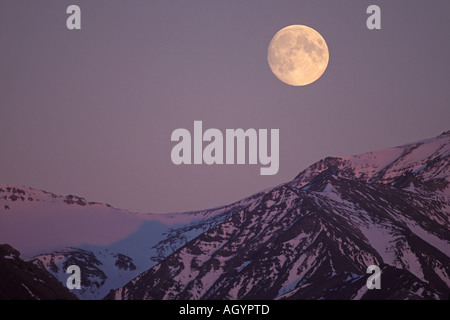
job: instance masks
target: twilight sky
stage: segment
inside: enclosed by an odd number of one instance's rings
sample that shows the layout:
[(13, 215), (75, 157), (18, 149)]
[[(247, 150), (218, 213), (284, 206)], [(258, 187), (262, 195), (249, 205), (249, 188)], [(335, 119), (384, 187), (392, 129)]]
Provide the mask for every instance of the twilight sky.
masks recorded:
[[(326, 156), (347, 156), (398, 145), (434, 136), (450, 129), (450, 56), (449, 27), (450, 1), (381, 1), (334, 0), (322, 1), (211, 0), (49, 1), (24, 1), (2, 0), (0, 4), (0, 184), (26, 185), (64, 195), (73, 194), (133, 211), (162, 213), (207, 208), (233, 202), (261, 190), (290, 180), (306, 167)], [(280, 169), (276, 176), (259, 175), (260, 165), (174, 165), (169, 156), (175, 143), (170, 141), (172, 130), (186, 128), (192, 132), (194, 120), (202, 120), (204, 129), (280, 129)], [(303, 87), (291, 87), (278, 80), (271, 72), (267, 62), (267, 48), (273, 35), (282, 28), (293, 24), (302, 24), (314, 28), (325, 38), (330, 51), (330, 62), (323, 76), (313, 84)], [(381, 6), (381, 30), (368, 30), (366, 9), (371, 3)], [(66, 8), (73, 3), (81, 7), (81, 30), (68, 30)]]

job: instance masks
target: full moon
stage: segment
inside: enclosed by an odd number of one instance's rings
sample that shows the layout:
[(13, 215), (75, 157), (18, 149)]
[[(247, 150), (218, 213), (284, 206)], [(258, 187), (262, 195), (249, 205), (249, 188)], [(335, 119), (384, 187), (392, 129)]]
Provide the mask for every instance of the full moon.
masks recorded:
[(329, 54), (328, 47), (324, 39), (318, 32), (311, 28), (303, 25), (291, 25), (282, 29), (275, 34), (270, 43), (268, 49), (268, 62), (271, 70), (280, 81), (293, 86), (304, 86), (312, 83), (321, 77), (327, 67), (329, 60)]

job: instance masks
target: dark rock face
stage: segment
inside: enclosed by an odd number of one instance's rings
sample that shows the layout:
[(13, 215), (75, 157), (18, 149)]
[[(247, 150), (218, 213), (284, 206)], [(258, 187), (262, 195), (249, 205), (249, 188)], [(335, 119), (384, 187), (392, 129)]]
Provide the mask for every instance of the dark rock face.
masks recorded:
[(87, 204), (86, 200), (83, 198), (71, 195), (69, 195), (65, 198), (64, 202), (68, 204), (75, 204), (79, 205), (84, 206)]
[(115, 266), (122, 270), (135, 270), (136, 268), (136, 267), (133, 262), (133, 260), (129, 257), (123, 254), (117, 254), (113, 256), (116, 258)]
[(20, 253), (9, 245), (3, 244), (0, 248), (0, 300), (74, 300), (78, 298), (59, 282), (49, 274), (32, 263), (23, 261), (20, 257)]

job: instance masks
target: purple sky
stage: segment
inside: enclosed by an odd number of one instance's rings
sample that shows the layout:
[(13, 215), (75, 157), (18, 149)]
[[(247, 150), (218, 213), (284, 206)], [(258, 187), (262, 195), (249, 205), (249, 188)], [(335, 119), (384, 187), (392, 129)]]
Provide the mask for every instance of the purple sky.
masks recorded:
[[(348, 156), (435, 136), (450, 128), (450, 56), (449, 27), (450, 1), (380, 1), (333, 0), (325, 1), (263, 1), (259, 0), (185, 1), (23, 1), (1, 0), (0, 5), (0, 183), (26, 185), (64, 195), (73, 194), (133, 211), (162, 213), (207, 208), (232, 202), (266, 188), (291, 180), (303, 169), (326, 156)], [(276, 176), (260, 176), (259, 165), (173, 165), (169, 154), (175, 143), (170, 141), (171, 132), (178, 128), (193, 129), (193, 120), (203, 120), (203, 128), (233, 129), (237, 128), (280, 129), (280, 169)], [(292, 87), (281, 82), (271, 73), (267, 61), (267, 47), (273, 35), (282, 28), (293, 24), (304, 24), (317, 30), (326, 40), (330, 51), (330, 61), (324, 76), (310, 86)], [(74, 3), (82, 7), (81, 31), (69, 31), (66, 27), (66, 7)], [(382, 14), (382, 30), (366, 29), (366, 8), (371, 4), (380, 5)]]

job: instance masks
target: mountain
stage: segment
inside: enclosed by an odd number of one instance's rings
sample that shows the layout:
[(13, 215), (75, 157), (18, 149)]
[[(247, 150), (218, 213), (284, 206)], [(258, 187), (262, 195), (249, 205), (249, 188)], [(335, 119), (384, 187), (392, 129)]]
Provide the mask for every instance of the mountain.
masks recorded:
[[(450, 131), (437, 137), (397, 147), (350, 157), (329, 157), (319, 161), (301, 172), (291, 181), (263, 191), (232, 204), (208, 210), (163, 215), (135, 213), (88, 201), (73, 195), (61, 196), (27, 187), (0, 185), (0, 243), (8, 243), (22, 252), (22, 259), (45, 271), (64, 284), (67, 279), (66, 268), (73, 263), (81, 268), (81, 290), (71, 290), (81, 299), (362, 299), (447, 299), (450, 289)], [(381, 268), (381, 289), (368, 290), (366, 284), (370, 264)]]
[(72, 195), (63, 196), (23, 186), (0, 185), (0, 243), (7, 243), (20, 250), (24, 259), (47, 271), (65, 285), (68, 275), (65, 271), (69, 265), (76, 264), (81, 268), (82, 289), (72, 291), (81, 299), (101, 299), (111, 290), (122, 286), (141, 273), (150, 268), (180, 247), (201, 233), (221, 222), (245, 203), (241, 202), (228, 206), (195, 212), (167, 214), (163, 215), (133, 213), (95, 202), (89, 202), (83, 198)]
[(0, 300), (13, 300), (17, 299), (26, 300), (75, 300), (78, 298), (73, 294), (53, 277), (32, 263), (23, 261), (20, 257), (20, 253), (9, 245), (1, 244), (0, 247), (0, 278)]
[[(450, 158), (450, 131), (438, 137), (398, 147), (351, 157), (329, 157), (314, 164), (302, 172), (292, 181), (264, 191), (252, 197), (247, 206), (237, 210), (225, 220), (183, 245), (159, 263), (120, 288), (107, 295), (106, 299), (447, 299), (450, 291)], [(366, 269), (371, 265), (378, 265), (381, 269), (381, 289), (368, 290)]]

